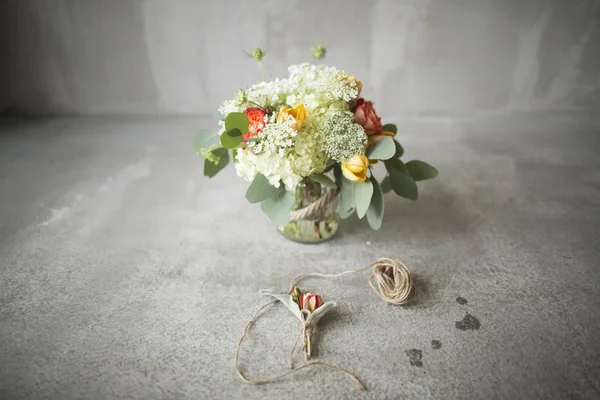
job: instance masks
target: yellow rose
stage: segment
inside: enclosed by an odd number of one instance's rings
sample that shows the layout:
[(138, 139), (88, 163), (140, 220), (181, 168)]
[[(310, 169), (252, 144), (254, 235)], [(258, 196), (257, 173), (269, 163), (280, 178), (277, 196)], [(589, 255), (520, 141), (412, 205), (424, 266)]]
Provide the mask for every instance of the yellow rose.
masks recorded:
[(349, 180), (355, 182), (365, 182), (367, 175), (367, 170), (369, 165), (369, 161), (364, 155), (356, 154), (351, 157), (348, 161), (341, 163), (341, 167), (343, 175)]
[(278, 122), (283, 122), (285, 114), (292, 116), (296, 121), (296, 130), (300, 130), (306, 117), (306, 110), (304, 105), (300, 104), (293, 108), (282, 107), (279, 112), (278, 117)]

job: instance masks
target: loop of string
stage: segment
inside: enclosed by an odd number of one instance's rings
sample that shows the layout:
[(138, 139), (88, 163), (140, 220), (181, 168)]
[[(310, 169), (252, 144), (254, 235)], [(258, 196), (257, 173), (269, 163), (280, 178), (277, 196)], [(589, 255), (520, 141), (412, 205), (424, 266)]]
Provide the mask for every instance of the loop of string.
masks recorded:
[(334, 278), (353, 273), (358, 273), (373, 268), (373, 271), (369, 279), (369, 284), (383, 300), (389, 303), (397, 305), (405, 305), (417, 295), (417, 290), (410, 274), (405, 265), (396, 260), (385, 258), (381, 258), (366, 267), (354, 270), (345, 271), (337, 274), (329, 274), (311, 273), (299, 275), (292, 280), (290, 284), (290, 291), (295, 286), (297, 281), (307, 277), (311, 277)]
[[(405, 305), (417, 295), (417, 290), (408, 270), (401, 262), (387, 258), (382, 258), (367, 266), (359, 269), (346, 271), (336, 274), (330, 274), (310, 273), (297, 276), (290, 282), (290, 290), (294, 288), (299, 280), (308, 277), (334, 278), (353, 273), (359, 273), (374, 268), (369, 280), (369, 284), (382, 299), (390, 304)], [(291, 370), (285, 373), (269, 378), (258, 380), (251, 380), (246, 378), (238, 367), (238, 359), (242, 343), (246, 338), (249, 327), (253, 324), (264, 309), (280, 301), (274, 300), (262, 306), (245, 326), (234, 355), (234, 368), (239, 377), (247, 383), (257, 385), (275, 381), (309, 367), (316, 366), (323, 366), (343, 374), (351, 378), (359, 390), (367, 390), (357, 377), (344, 369), (328, 363), (313, 361), (294, 368), (292, 362), (292, 358), (300, 336), (305, 335), (306, 328), (304, 324), (291, 351), (289, 362)]]

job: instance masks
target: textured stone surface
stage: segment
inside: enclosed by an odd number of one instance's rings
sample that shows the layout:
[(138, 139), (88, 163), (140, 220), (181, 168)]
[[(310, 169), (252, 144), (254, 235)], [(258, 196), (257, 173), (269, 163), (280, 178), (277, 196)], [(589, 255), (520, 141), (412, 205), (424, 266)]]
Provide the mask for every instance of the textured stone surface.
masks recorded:
[(289, 64), (310, 61), (309, 46), (320, 43), (329, 46), (327, 61), (356, 75), (364, 81), (365, 95), (373, 99), (384, 115), (472, 115), (491, 110), (537, 110), (576, 111), (600, 110), (600, 3), (596, 0), (327, 0), (143, 0), (3, 0), (0, 5), (0, 107), (14, 112), (71, 114), (76, 113), (212, 113), (220, 102), (233, 96), (237, 89), (259, 80), (258, 66), (243, 53), (261, 44), (270, 50), (264, 65), (273, 76), (283, 76)]
[[(373, 398), (506, 399), (595, 398), (599, 397), (600, 338), (600, 136), (588, 121), (511, 115), (480, 120), (399, 120), (399, 132), (409, 158), (424, 158), (440, 168), (440, 178), (420, 185), (421, 199), (414, 203), (387, 195), (386, 218), (380, 231), (372, 232), (364, 221), (347, 220), (335, 240), (315, 247), (289, 242), (278, 234), (258, 208), (244, 201), (245, 184), (229, 169), (212, 181), (201, 177), (201, 162), (191, 152), (191, 132), (207, 120), (162, 118), (6, 120), (0, 126), (0, 399), (142, 398), (301, 399), (309, 391), (312, 398)], [(367, 285), (367, 274), (331, 281), (311, 279), (301, 285), (338, 302), (339, 307), (322, 320), (314, 349), (317, 359), (335, 363), (357, 374), (369, 390), (359, 394), (348, 379), (321, 368), (261, 387), (243, 384), (232, 371), (233, 352), (245, 322), (265, 300), (257, 293), (261, 287), (285, 287), (294, 275), (309, 271), (334, 272), (364, 266), (384, 255), (406, 262), (416, 278), (420, 296), (411, 307), (392, 307), (382, 302)], [(287, 357), (300, 326), (284, 307), (275, 307), (251, 328), (239, 361), (250, 377), (261, 378), (287, 370)], [(455, 325), (468, 314), (480, 321), (478, 330), (460, 330)], [(434, 340), (444, 344), (432, 349)]]

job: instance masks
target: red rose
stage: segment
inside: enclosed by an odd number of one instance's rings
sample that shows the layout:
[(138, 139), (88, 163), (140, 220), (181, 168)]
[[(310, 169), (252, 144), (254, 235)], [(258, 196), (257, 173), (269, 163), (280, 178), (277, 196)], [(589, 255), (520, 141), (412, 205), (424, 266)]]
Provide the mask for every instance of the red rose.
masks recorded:
[(248, 132), (243, 134), (244, 139), (257, 136), (261, 132), (265, 125), (264, 118), (266, 114), (264, 110), (255, 106), (254, 108), (249, 108), (244, 111), (244, 113), (248, 118), (249, 121)]
[(373, 107), (373, 103), (370, 101), (364, 101), (364, 99), (359, 99), (356, 106), (355, 113), (355, 121), (363, 127), (367, 135), (376, 135), (381, 133), (382, 129), (381, 118), (377, 116), (377, 115)]

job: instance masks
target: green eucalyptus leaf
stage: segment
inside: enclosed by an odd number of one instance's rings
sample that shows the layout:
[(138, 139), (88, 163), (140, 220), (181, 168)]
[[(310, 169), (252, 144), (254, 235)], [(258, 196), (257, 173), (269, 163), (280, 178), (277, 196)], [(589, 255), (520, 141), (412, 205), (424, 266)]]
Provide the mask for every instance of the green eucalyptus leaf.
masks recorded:
[(352, 207), (348, 209), (340, 208), (338, 213), (341, 219), (346, 219), (350, 217), (355, 213), (356, 209), (353, 207)]
[(379, 230), (382, 224), (383, 217), (384, 211), (384, 201), (383, 192), (381, 187), (377, 181), (371, 176), (371, 180), (373, 187), (373, 193), (369, 207), (366, 214), (368, 222), (372, 229)]
[(396, 151), (394, 157), (398, 158), (403, 156), (404, 152), (404, 150), (400, 143), (397, 141), (395, 141)]
[(277, 188), (270, 184), (266, 177), (262, 174), (258, 173), (250, 185), (246, 193), (246, 199), (251, 203), (258, 203), (269, 198), (277, 196), (281, 191), (286, 191), (282, 184), (279, 188)]
[(388, 168), (392, 188), (396, 194), (411, 200), (418, 200), (418, 191), (416, 183), (407, 173), (400, 169), (393, 167)]
[(236, 112), (232, 112), (226, 116), (225, 121), (225, 129), (228, 131), (235, 129), (239, 130), (242, 134), (248, 131), (248, 127), (249, 123), (248, 118), (244, 113)]
[(354, 196), (356, 207), (358, 217), (362, 219), (365, 215), (369, 207), (373, 193), (373, 184), (370, 179), (360, 183), (358, 183), (354, 186)]
[(395, 134), (397, 134), (397, 126), (394, 124), (386, 124), (382, 126), (382, 131), (387, 132), (391, 132)]
[(435, 178), (439, 173), (437, 169), (425, 162), (418, 160), (413, 160), (406, 163), (406, 167), (408, 168), (409, 174), (415, 181), (419, 181), (431, 179)]
[(341, 182), (340, 199), (340, 211), (339, 213), (341, 218), (345, 219), (351, 216), (354, 212), (355, 208), (354, 191), (354, 187), (356, 183), (350, 181), (343, 177), (341, 177), (340, 182)]
[(396, 148), (394, 140), (390, 136), (386, 136), (370, 146), (368, 150), (366, 155), (368, 159), (373, 160), (386, 160), (392, 158), (396, 152)]
[(392, 158), (392, 159), (387, 160), (384, 162), (387, 170), (391, 175), (391, 169), (396, 169), (401, 171), (407, 174), (409, 173), (408, 169), (404, 163), (400, 160), (396, 158)]
[(207, 150), (219, 143), (219, 137), (218, 133), (215, 133), (205, 129), (201, 129), (195, 133), (193, 144), (193, 151), (198, 155), (202, 154), (202, 150)]
[(273, 297), (280, 301), (284, 305), (299, 319), (304, 322), (304, 319), (298, 304), (294, 301), (291, 295), (287, 294), (277, 293), (273, 290), (269, 289), (260, 289), (260, 293), (267, 296)]
[(337, 186), (335, 182), (329, 177), (322, 173), (318, 173), (320, 174), (314, 174), (309, 176), (310, 179), (323, 185), (329, 188), (335, 189)]
[(236, 128), (223, 132), (220, 138), (220, 141), (223, 146), (228, 149), (233, 149), (239, 146), (243, 142), (243, 138), (242, 134), (240, 130)]
[(210, 159), (205, 159), (204, 164), (204, 175), (210, 178), (214, 177), (217, 173), (226, 167), (229, 161), (229, 154), (226, 148), (219, 147), (211, 151), (212, 155), (218, 159), (217, 163), (213, 163)]
[(284, 190), (279, 192), (276, 196), (266, 199), (261, 202), (261, 209), (270, 219), (275, 225), (280, 226), (287, 224), (290, 219), (290, 211), (294, 202), (294, 195), (288, 191)]
[(342, 181), (343, 175), (341, 170), (341, 166), (338, 164), (336, 164), (333, 169), (336, 184), (341, 190), (342, 185)]
[(387, 175), (383, 180), (381, 183), (381, 188), (383, 192), (383, 193), (387, 193), (391, 191), (392, 190), (391, 183), (389, 175)]

